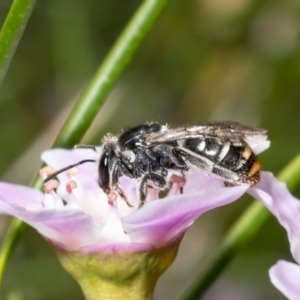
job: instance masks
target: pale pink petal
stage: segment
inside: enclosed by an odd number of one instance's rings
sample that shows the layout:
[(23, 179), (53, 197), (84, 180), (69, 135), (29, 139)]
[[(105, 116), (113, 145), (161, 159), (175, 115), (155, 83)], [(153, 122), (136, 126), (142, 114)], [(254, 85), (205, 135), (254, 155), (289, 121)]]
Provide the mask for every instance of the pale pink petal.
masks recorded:
[(35, 228), (45, 237), (51, 240), (52, 243), (59, 243), (69, 250), (77, 250), (82, 247), (99, 243), (101, 232), (103, 228), (103, 225), (96, 222), (88, 215), (79, 210), (66, 210), (41, 212), (38, 214), (32, 215), (31, 213), (18, 216)]
[(2, 214), (7, 214), (18, 218), (29, 224), (42, 234), (46, 238), (55, 244), (61, 244), (64, 248), (72, 250), (77, 250), (82, 247), (92, 244), (96, 244), (99, 242), (101, 231), (103, 227), (102, 225), (92, 220), (91, 216), (84, 214), (81, 210), (75, 209), (53, 210), (27, 211), (18, 207), (7, 205), (1, 202), (0, 205), (0, 210)]
[(117, 243), (105, 244), (100, 244), (83, 247), (81, 249), (82, 252), (87, 253), (95, 253), (100, 252), (115, 253), (132, 251), (135, 252), (149, 252), (155, 248), (152, 244), (140, 243), (119, 243), (115, 242)]
[(93, 188), (91, 183), (84, 186), (78, 178), (72, 178), (76, 183), (76, 187), (72, 190), (71, 194), (66, 188), (66, 184), (62, 181), (57, 191), (58, 195), (59, 195), (69, 204), (74, 207), (78, 206), (77, 207), (81, 209), (86, 213), (92, 216), (96, 220), (100, 222), (103, 220), (103, 216), (108, 209), (107, 195), (96, 184)]
[[(66, 172), (61, 173), (58, 177), (60, 184), (57, 190), (58, 194), (69, 203), (70, 200), (72, 205), (77, 204), (84, 212), (92, 216), (93, 219), (101, 222), (103, 219), (103, 212), (107, 211), (108, 207), (107, 198), (102, 189), (100, 189), (96, 181), (97, 176), (96, 171), (96, 167), (97, 163), (90, 162), (78, 166), (78, 173), (75, 175), (67, 175)], [(66, 166), (71, 165), (85, 159), (98, 159), (100, 148), (97, 148), (97, 153), (89, 149), (74, 149), (70, 150), (62, 149), (55, 149), (47, 151), (42, 154), (42, 159), (56, 170), (58, 170)], [(67, 190), (66, 186), (70, 180), (75, 181), (77, 186), (72, 192), (71, 196)]]
[(26, 209), (31, 210), (42, 209), (43, 207), (44, 194), (37, 190), (24, 186), (18, 185), (2, 182), (0, 182), (0, 202), (4, 202), (11, 205), (23, 207)]
[(250, 146), (255, 154), (257, 155), (262, 152), (269, 148), (270, 146), (270, 141), (267, 140), (262, 142), (261, 143), (252, 145), (250, 143)]
[(184, 189), (184, 193), (193, 193), (195, 192), (208, 190), (222, 188), (224, 187), (224, 182), (223, 180), (210, 175), (198, 170), (199, 169), (192, 169), (192, 171), (188, 172), (186, 176), (186, 183), (183, 188)]
[(199, 216), (203, 213), (212, 209), (232, 202), (244, 194), (248, 188), (248, 186), (238, 186), (234, 187), (226, 187), (215, 189), (200, 191), (195, 193), (179, 195), (173, 197), (169, 197), (149, 203), (144, 207), (135, 213), (123, 218), (123, 228), (130, 237), (132, 242), (148, 243), (149, 241), (156, 246), (160, 246), (166, 243), (176, 235), (183, 231)]
[(53, 242), (61, 244), (66, 248), (74, 250), (84, 246), (99, 242), (99, 238), (103, 227), (102, 225), (92, 220), (91, 216), (78, 209), (67, 209), (63, 207), (56, 209), (46, 209), (42, 204), (45, 196), (37, 190), (17, 185), (2, 183), (0, 183), (0, 213), (14, 216), (22, 220), (38, 230), (41, 234)]
[(263, 203), (272, 213), (278, 220), (279, 222), (287, 231), (291, 247), (291, 252), (295, 260), (300, 264), (300, 201), (296, 198), (291, 195), (286, 186), (286, 184), (279, 181), (274, 177), (272, 173), (266, 172), (261, 172), (261, 181), (255, 186), (248, 191), (251, 195)]
[(100, 243), (103, 244), (114, 244), (116, 240), (117, 241), (121, 244), (126, 243), (130, 243), (131, 241), (129, 237), (124, 231), (119, 213), (118, 214), (118, 209), (113, 204), (109, 209), (106, 215), (106, 221), (100, 237)]
[(288, 299), (293, 300), (300, 300), (300, 266), (296, 264), (288, 262), (281, 260), (276, 263), (269, 271), (270, 278), (275, 287), (283, 293)]
[[(87, 253), (103, 252), (112, 253), (126, 252), (130, 251), (139, 252), (149, 252), (152, 250), (159, 249), (150, 243), (133, 243), (135, 242), (127, 243), (128, 242), (123, 243), (119, 243), (115, 242), (115, 243), (104, 244), (100, 244), (88, 246), (81, 248), (81, 251)], [(180, 234), (176, 236), (164, 245), (164, 246), (168, 246), (168, 245), (181, 240), (183, 236), (182, 232), (181, 234)]]
[[(120, 185), (125, 195), (128, 200), (134, 207), (138, 207), (140, 201), (138, 197), (139, 193), (138, 190), (139, 186), (139, 182), (135, 179), (129, 178), (125, 176), (120, 176), (119, 181)], [(132, 213), (135, 209), (134, 210), (128, 206), (124, 200), (119, 197), (118, 200), (118, 207), (122, 217)]]
[(97, 190), (86, 191), (86, 193), (85, 197), (81, 198), (79, 201), (80, 207), (84, 213), (88, 214), (89, 215), (96, 221), (102, 224), (104, 224), (104, 223), (106, 219), (106, 215), (109, 209), (109, 205), (108, 203), (106, 194), (99, 188), (98, 187), (98, 192), (94, 192)]
[[(88, 159), (98, 159), (100, 154), (93, 151), (89, 149), (74, 149), (70, 150), (64, 149), (54, 149), (43, 152), (41, 157), (44, 162), (55, 169), (57, 171), (63, 168), (76, 163), (83, 160)], [(78, 166), (78, 174), (76, 175), (77, 179), (85, 188), (90, 189), (99, 189), (96, 181), (97, 176), (96, 169), (96, 163), (92, 162), (88, 162)], [(65, 182), (71, 179), (65, 172), (62, 173), (57, 176), (61, 182)]]

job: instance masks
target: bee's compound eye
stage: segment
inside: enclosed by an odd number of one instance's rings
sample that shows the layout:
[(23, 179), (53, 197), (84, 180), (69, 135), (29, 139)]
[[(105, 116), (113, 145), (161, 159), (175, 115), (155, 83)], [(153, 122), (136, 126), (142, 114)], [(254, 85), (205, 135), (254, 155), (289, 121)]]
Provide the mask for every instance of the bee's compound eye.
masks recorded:
[(107, 151), (104, 151), (102, 155), (101, 156), (98, 167), (98, 181), (97, 179), (98, 184), (103, 190), (105, 193), (109, 193), (110, 192), (109, 183), (109, 175), (108, 156), (109, 156)]

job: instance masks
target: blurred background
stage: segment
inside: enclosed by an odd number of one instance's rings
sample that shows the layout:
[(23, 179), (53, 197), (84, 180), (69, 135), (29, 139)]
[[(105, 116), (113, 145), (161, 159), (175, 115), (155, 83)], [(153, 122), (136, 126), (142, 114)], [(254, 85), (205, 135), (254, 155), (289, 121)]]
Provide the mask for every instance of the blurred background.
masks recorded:
[[(300, 126), (300, 2), (296, 0), (172, 0), (140, 48), (134, 60), (122, 76), (84, 139), (84, 143), (99, 144), (103, 135), (108, 132), (117, 133), (123, 128), (147, 121), (159, 121), (163, 123), (185, 123), (210, 120), (233, 120), (268, 129), (272, 147), (260, 156), (263, 169), (278, 173), (300, 150), (299, 130)], [(44, 0), (37, 3), (0, 91), (0, 138), (1, 142), (0, 179), (21, 184), (29, 184), (40, 164), (39, 153), (50, 147), (74, 103), (90, 80), (110, 48), (141, 2), (136, 0), (127, 1), (119, 0)], [(6, 269), (1, 299), (18, 300), (83, 299), (82, 293), (74, 280), (62, 269), (49, 245), (32, 229), (28, 227)], [(285, 299), (271, 284), (267, 270), (279, 259), (291, 260), (286, 234), (274, 218), (270, 218), (259, 234), (234, 260), (202, 299), (208, 300), (213, 299)], [(156, 289), (155, 299), (174, 299), (202, 265), (208, 254), (218, 247), (222, 235), (253, 200), (246, 197), (231, 205), (209, 212), (195, 222), (183, 240), (177, 259), (162, 277)], [(2, 25), (12, 1), (0, 0), (0, 20)], [(7, 230), (9, 218), (0, 216), (0, 236)], [(300, 189), (293, 193), (300, 198)]]

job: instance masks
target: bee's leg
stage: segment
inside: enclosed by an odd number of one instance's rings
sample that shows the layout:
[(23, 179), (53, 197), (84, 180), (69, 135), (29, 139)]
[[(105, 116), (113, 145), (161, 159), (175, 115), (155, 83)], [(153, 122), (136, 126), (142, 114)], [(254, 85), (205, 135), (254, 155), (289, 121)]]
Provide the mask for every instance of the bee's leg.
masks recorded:
[(134, 207), (128, 200), (124, 194), (120, 186), (117, 185), (115, 188), (115, 189), (119, 195), (126, 203), (129, 207)]
[(140, 203), (139, 208), (141, 208), (144, 204), (148, 193), (147, 190), (148, 186), (147, 181), (149, 180), (153, 186), (154, 187), (161, 189), (165, 187), (166, 187), (167, 183), (165, 178), (163, 176), (153, 173), (148, 173), (150, 174), (146, 174), (142, 179), (140, 183), (139, 193), (140, 195)]
[(120, 172), (122, 171), (116, 163), (114, 167), (113, 166), (112, 171), (111, 182), (112, 190), (115, 190), (118, 194), (126, 203), (129, 207), (134, 207), (128, 200), (122, 190), (120, 186), (118, 181)]

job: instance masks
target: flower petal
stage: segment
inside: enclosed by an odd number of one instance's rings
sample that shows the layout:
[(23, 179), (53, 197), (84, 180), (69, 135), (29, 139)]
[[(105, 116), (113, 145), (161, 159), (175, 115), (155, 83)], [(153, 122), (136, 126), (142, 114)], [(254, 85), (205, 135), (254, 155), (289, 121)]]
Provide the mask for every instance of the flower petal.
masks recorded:
[(121, 219), (119, 215), (117, 207), (113, 205), (111, 205), (107, 213), (107, 219), (105, 223), (104, 227), (101, 233), (101, 241), (100, 239), (101, 244), (112, 244), (116, 242), (114, 241), (117, 241), (121, 244), (126, 243), (130, 243), (130, 239), (126, 233), (124, 233), (124, 230), (122, 226)]
[[(101, 222), (103, 219), (103, 212), (107, 211), (108, 208), (107, 197), (99, 187), (96, 180), (96, 163), (86, 163), (78, 166), (78, 173), (75, 175), (69, 175), (65, 172), (58, 175), (60, 182), (57, 192), (68, 204), (70, 200), (73, 204), (75, 203), (86, 213), (92, 216), (94, 220)], [(74, 149), (70, 150), (62, 149), (53, 149), (42, 153), (42, 159), (56, 170), (58, 170), (62, 168), (76, 163), (85, 159), (97, 159), (100, 154), (88, 149)], [(66, 187), (70, 180), (75, 181), (77, 187), (72, 190), (72, 194), (71, 195)], [(101, 151), (101, 149), (97, 147), (97, 151)]]
[(237, 199), (246, 192), (249, 186), (236, 186), (234, 187), (224, 187), (217, 189), (207, 190), (189, 194), (178, 195), (173, 197), (169, 197), (156, 201), (148, 203), (141, 209), (123, 219), (123, 228), (130, 237), (132, 242), (136, 242), (145, 243), (150, 242), (156, 246), (160, 246), (164, 244), (181, 232), (186, 230), (196, 218), (206, 211), (230, 203)]
[(272, 173), (266, 172), (261, 172), (261, 181), (255, 186), (249, 190), (249, 194), (262, 202), (272, 213), (278, 220), (279, 222), (287, 231), (291, 247), (291, 252), (295, 260), (300, 264), (300, 217), (299, 219), (300, 211), (300, 201), (296, 198), (291, 195), (286, 186), (286, 184), (279, 181), (274, 177)]
[(155, 248), (152, 244), (134, 243), (112, 243), (110, 244), (100, 244), (83, 247), (80, 250), (84, 253), (90, 253), (105, 252), (109, 253), (130, 252), (149, 252)]
[[(55, 169), (56, 171), (62, 168), (76, 163), (82, 160), (89, 159), (97, 159), (100, 154), (88, 149), (74, 149), (70, 150), (64, 149), (52, 149), (47, 151), (43, 152), (41, 157), (44, 162)], [(89, 162), (78, 166), (79, 173), (76, 176), (78, 180), (84, 187), (88, 189), (92, 189), (99, 188), (96, 181), (96, 170), (95, 165), (96, 163)], [(59, 173), (58, 177), (61, 182), (65, 182), (70, 180), (70, 177), (64, 172), (60, 174)]]
[(32, 226), (36, 228), (44, 237), (49, 239), (52, 243), (60, 245), (69, 250), (77, 250), (82, 247), (99, 243), (101, 233), (103, 226), (95, 221), (88, 215), (77, 209), (67, 209), (58, 211), (50, 210), (41, 212), (38, 214), (23, 214), (18, 217), (23, 219)]
[(51, 210), (47, 209), (27, 211), (22, 207), (13, 204), (9, 204), (0, 201), (0, 213), (10, 215), (19, 218), (33, 227), (41, 233), (44, 237), (52, 242), (52, 243), (57, 244), (66, 249), (73, 250), (77, 250), (81, 247), (93, 244), (97, 244), (100, 240), (100, 236), (103, 226), (97, 222), (93, 221), (91, 217), (78, 209), (53, 209)]
[(275, 287), (281, 291), (288, 299), (294, 300), (298, 300), (300, 297), (300, 266), (296, 264), (281, 260), (276, 263), (269, 271), (270, 278)]
[(257, 155), (262, 152), (269, 148), (270, 146), (270, 142), (271, 141), (268, 140), (264, 141), (258, 144), (255, 144), (251, 145), (250, 143), (250, 146), (255, 154)]
[(202, 171), (198, 171), (200, 170), (192, 167), (192, 171), (187, 174), (186, 177), (186, 183), (184, 186), (184, 193), (192, 193), (200, 191), (210, 190), (214, 189), (223, 188), (224, 186), (224, 181), (221, 179), (210, 175)]
[[(3, 202), (7, 204), (22, 207), (27, 210), (31, 210), (42, 209), (43, 207), (42, 202), (43, 204), (44, 197), (43, 193), (37, 190), (24, 186), (13, 184), (2, 182), (0, 182), (0, 202)], [(0, 210), (1, 213), (1, 207)]]

